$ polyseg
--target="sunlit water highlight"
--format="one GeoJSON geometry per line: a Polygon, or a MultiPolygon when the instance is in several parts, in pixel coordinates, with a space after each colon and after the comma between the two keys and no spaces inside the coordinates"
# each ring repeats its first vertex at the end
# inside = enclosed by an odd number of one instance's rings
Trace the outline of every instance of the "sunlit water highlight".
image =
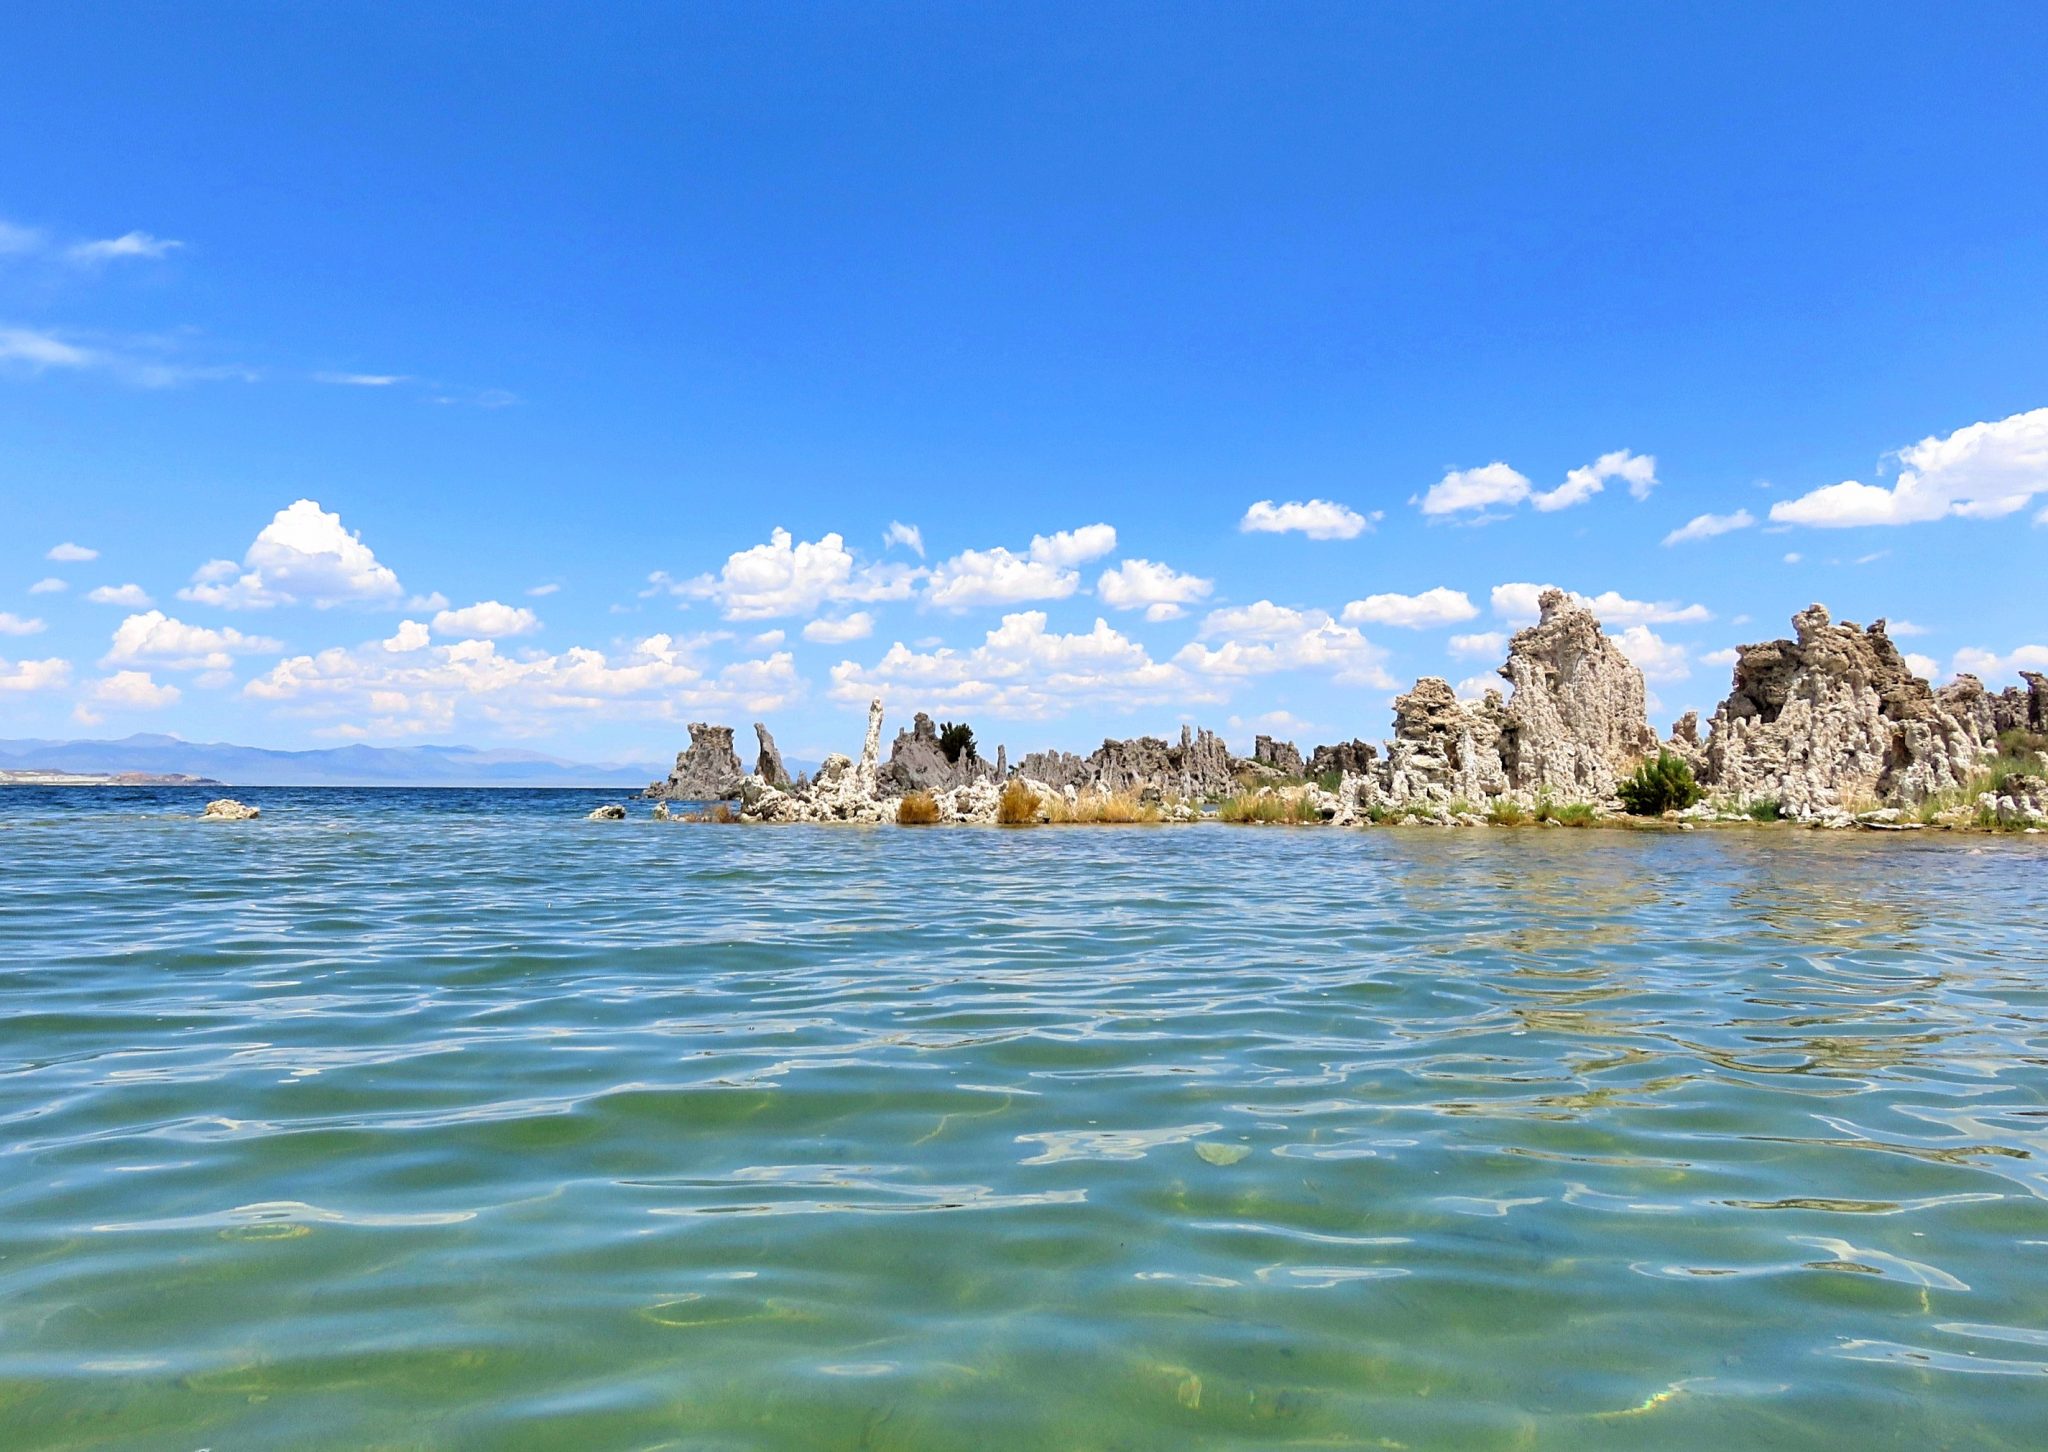
{"type": "Polygon", "coordinates": [[[2031,841],[1770,832],[1667,834],[1239,829],[803,830],[584,823],[578,793],[266,791],[260,823],[198,824],[190,792],[0,792],[0,1447],[27,1449],[686,1448],[2040,1448],[2048,1433],[2048,850],[2031,841]]]}

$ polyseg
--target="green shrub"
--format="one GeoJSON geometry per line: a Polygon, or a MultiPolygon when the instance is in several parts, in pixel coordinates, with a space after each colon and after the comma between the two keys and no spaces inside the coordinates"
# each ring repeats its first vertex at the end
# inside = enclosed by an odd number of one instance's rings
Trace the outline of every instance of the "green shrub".
{"type": "Polygon", "coordinates": [[[963,756],[972,759],[976,756],[976,744],[973,731],[967,724],[946,722],[940,727],[939,744],[949,763],[957,764],[963,756]]]}
{"type": "Polygon", "coordinates": [[[1619,786],[1617,793],[1628,813],[1638,816],[1660,816],[1663,812],[1688,808],[1701,800],[1702,792],[1694,778],[1690,765],[1683,758],[1663,750],[1655,759],[1642,763],[1631,777],[1619,786]]]}
{"type": "Polygon", "coordinates": [[[1500,826],[1521,826],[1532,820],[1530,812],[1512,799],[1501,798],[1490,804],[1485,815],[1490,824],[1500,826]]]}
{"type": "Polygon", "coordinates": [[[1746,814],[1751,820],[1759,822],[1775,822],[1783,819],[1782,804],[1778,798],[1754,799],[1746,807],[1746,814]]]}
{"type": "Polygon", "coordinates": [[[1242,824],[1314,824],[1323,821],[1318,805],[1304,794],[1258,791],[1233,795],[1219,804],[1217,815],[1222,822],[1242,824]]]}

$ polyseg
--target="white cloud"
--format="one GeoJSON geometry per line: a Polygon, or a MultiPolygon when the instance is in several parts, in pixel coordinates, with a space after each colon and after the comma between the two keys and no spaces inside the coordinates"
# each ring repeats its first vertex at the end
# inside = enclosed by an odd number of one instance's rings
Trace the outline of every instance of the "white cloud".
{"type": "Polygon", "coordinates": [[[533,611],[524,607],[514,607],[495,600],[485,600],[457,610],[441,610],[431,620],[434,634],[471,639],[494,639],[521,636],[538,632],[542,623],[533,611]]]}
{"type": "Polygon", "coordinates": [[[0,328],[0,364],[10,363],[20,365],[32,373],[40,373],[52,368],[79,369],[94,367],[104,361],[94,350],[67,342],[51,333],[16,327],[0,328]]]}
{"type": "Polygon", "coordinates": [[[1278,709],[1248,717],[1233,715],[1227,718],[1226,725],[1234,730],[1283,734],[1291,738],[1315,730],[1314,724],[1284,709],[1278,709]]]}
{"type": "Polygon", "coordinates": [[[1905,652],[1902,657],[1905,662],[1914,673],[1924,679],[1931,681],[1937,678],[1939,673],[1939,664],[1934,658],[1918,652],[1905,652]]]}
{"type": "Polygon", "coordinates": [[[1068,531],[1060,531],[1050,535],[1034,535],[1028,552],[1033,560],[1060,567],[1077,566],[1108,555],[1116,549],[1117,535],[1113,527],[1105,523],[1096,523],[1068,531]]]}
{"type": "Polygon", "coordinates": [[[1470,703],[1481,702],[1489,691],[1505,692],[1507,688],[1503,678],[1495,674],[1483,674],[1462,679],[1453,688],[1454,694],[1462,701],[1470,703]]]}
{"type": "Polygon", "coordinates": [[[70,662],[57,658],[12,662],[0,657],[0,691],[13,692],[25,692],[58,688],[68,683],[71,669],[70,662]]]}
{"type": "Polygon", "coordinates": [[[1096,524],[1054,534],[1034,536],[1026,554],[1020,555],[1000,545],[986,550],[967,549],[933,569],[924,596],[931,605],[957,610],[984,605],[999,605],[1068,598],[1078,589],[1080,577],[1074,567],[1115,550],[1116,530],[1107,524],[1096,524]]]}
{"type": "Polygon", "coordinates": [[[910,549],[921,559],[925,557],[925,547],[920,527],[892,520],[883,534],[885,547],[900,544],[910,549]]]}
{"type": "Polygon", "coordinates": [[[771,650],[784,644],[786,640],[786,633],[783,629],[777,628],[753,634],[748,640],[750,647],[761,650],[771,650]]]}
{"type": "Polygon", "coordinates": [[[732,554],[716,577],[705,575],[678,585],[662,574],[650,577],[654,586],[680,595],[713,600],[728,620],[749,620],[812,614],[829,603],[866,603],[907,598],[922,571],[895,564],[858,565],[839,533],[827,533],[815,542],[797,542],[786,529],[773,528],[769,542],[732,554]]]}
{"type": "Polygon", "coordinates": [[[451,603],[445,595],[437,590],[423,595],[414,595],[405,602],[404,607],[408,612],[436,612],[447,609],[451,603]]]}
{"type": "Polygon", "coordinates": [[[12,224],[0,219],[0,256],[14,256],[30,254],[41,250],[45,244],[45,235],[38,229],[12,224]]]}
{"type": "Polygon", "coordinates": [[[153,663],[174,669],[199,670],[227,670],[236,655],[274,653],[284,648],[279,640],[247,635],[232,628],[217,630],[181,622],[156,609],[126,617],[113,633],[111,647],[102,663],[153,663]]]}
{"type": "Polygon", "coordinates": [[[1144,609],[1148,621],[1157,622],[1178,618],[1185,606],[1203,600],[1213,591],[1213,581],[1177,571],[1166,565],[1133,557],[1102,573],[1097,579],[1096,594],[1106,605],[1119,610],[1144,609]]]}
{"type": "Polygon", "coordinates": [[[1474,618],[1480,612],[1465,593],[1444,587],[1435,587],[1414,595],[1391,593],[1375,594],[1347,604],[1340,615],[1345,622],[1355,624],[1382,624],[1412,629],[1423,629],[1457,623],[1474,618]]]}
{"type": "Polygon", "coordinates": [[[1632,625],[1613,637],[1615,644],[1643,673],[1647,680],[1660,681],[1684,679],[1692,672],[1686,647],[1662,639],[1644,625],[1632,625]]]}
{"type": "Polygon", "coordinates": [[[323,372],[314,374],[315,381],[324,384],[339,386],[374,388],[387,388],[410,381],[409,375],[332,372],[323,372]]]}
{"type": "MultiPolygon", "coordinates": [[[[1612,590],[1590,597],[1573,592],[1575,598],[1594,612],[1604,626],[1612,628],[1633,624],[1696,623],[1711,620],[1713,614],[1700,604],[1681,605],[1675,602],[1647,602],[1627,599],[1612,590]]],[[[1497,585],[1490,594],[1493,613],[1501,619],[1515,623],[1532,623],[1540,618],[1539,600],[1542,593],[1554,586],[1522,582],[1497,585]]]]}
{"type": "Polygon", "coordinates": [[[1318,498],[1277,504],[1270,500],[1261,500],[1250,506],[1240,521],[1239,531],[1271,533],[1300,532],[1309,538],[1319,540],[1352,539],[1369,528],[1377,513],[1371,519],[1342,504],[1318,498]]]}
{"type": "Polygon", "coordinates": [[[140,710],[160,709],[175,704],[183,693],[174,685],[156,683],[147,671],[123,670],[93,682],[90,689],[90,699],[97,703],[121,709],[140,710]]]}
{"type": "Polygon", "coordinates": [[[1507,650],[1508,638],[1505,632],[1492,631],[1486,632],[1452,635],[1448,642],[1451,653],[1456,656],[1468,658],[1504,658],[1507,650]]]}
{"type": "Polygon", "coordinates": [[[1733,646],[1703,654],[1699,657],[1701,664],[1717,668],[1732,669],[1739,658],[1739,653],[1733,646]]]}
{"type": "Polygon", "coordinates": [[[183,244],[177,240],[159,238],[143,231],[131,231],[116,238],[88,241],[75,244],[67,250],[67,256],[75,262],[91,264],[126,258],[160,259],[183,244]]]}
{"type": "Polygon", "coordinates": [[[559,592],[562,588],[559,583],[551,582],[528,588],[524,593],[531,598],[543,598],[551,596],[559,592]]]}
{"type": "Polygon", "coordinates": [[[29,594],[34,595],[60,593],[69,590],[69,584],[60,578],[46,577],[35,582],[28,589],[29,594]]]}
{"type": "Polygon", "coordinates": [[[338,513],[324,512],[316,501],[302,498],[276,514],[247,550],[241,568],[226,560],[212,560],[195,572],[192,585],[178,592],[180,599],[231,609],[307,604],[322,608],[353,604],[372,605],[397,600],[404,592],[394,572],[379,562],[357,532],[346,531],[338,513]]]}
{"type": "Polygon", "coordinates": [[[964,650],[941,646],[923,653],[896,642],[873,667],[846,660],[833,668],[831,695],[840,701],[864,702],[875,695],[902,703],[902,708],[954,713],[979,712],[1005,718],[1041,718],[1058,714],[1076,704],[1121,708],[1142,704],[1179,704],[1219,700],[1175,666],[1153,661],[1142,646],[1098,619],[1091,633],[1067,635],[1049,633],[1044,611],[1010,613],[976,648],[964,650]]]}
{"type": "Polygon", "coordinates": [[[68,541],[57,545],[46,552],[45,558],[52,561],[68,563],[89,562],[99,558],[99,551],[68,541]]]}
{"type": "Polygon", "coordinates": [[[409,653],[427,648],[431,643],[431,635],[427,624],[408,619],[402,621],[393,635],[379,643],[385,652],[395,654],[409,653]]]}
{"type": "Polygon", "coordinates": [[[2003,655],[1978,647],[1967,647],[1957,651],[1953,657],[1952,670],[1956,673],[1971,673],[1989,681],[2013,678],[2021,671],[2048,672],[2048,645],[2030,644],[2020,646],[2003,655]]]}
{"type": "Polygon", "coordinates": [[[134,609],[145,609],[154,604],[153,599],[137,584],[125,583],[117,586],[100,586],[88,592],[84,599],[92,603],[113,605],[134,609]]]}
{"type": "Polygon", "coordinates": [[[1798,552],[1788,552],[1783,557],[1783,563],[1790,565],[1796,565],[1802,562],[1803,556],[1798,552]]]}
{"type": "Polygon", "coordinates": [[[2023,509],[2034,496],[2048,492],[2048,408],[2040,408],[1996,421],[1971,424],[1945,437],[1929,437],[1897,453],[1901,474],[1890,488],[1850,480],[1813,490],[1799,498],[1774,504],[1769,515],[1774,522],[1824,527],[1910,524],[1948,517],[1999,518],[2023,509]]]}
{"type": "Polygon", "coordinates": [[[1252,605],[1212,611],[1203,623],[1203,638],[1223,637],[1215,647],[1190,642],[1175,657],[1175,662],[1197,676],[1237,678],[1296,670],[1327,672],[1339,683],[1393,689],[1396,684],[1384,668],[1386,652],[1363,636],[1355,627],[1336,623],[1327,613],[1282,606],[1263,600],[1252,605]]]}
{"type": "Polygon", "coordinates": [[[1469,470],[1450,470],[1422,497],[1421,508],[1424,515],[1437,516],[1469,510],[1483,510],[1498,506],[1511,507],[1527,499],[1532,491],[1531,480],[1500,460],[1469,470]]]}
{"type": "Polygon", "coordinates": [[[1900,638],[1923,637],[1931,633],[1927,628],[1909,620],[1893,620],[1887,622],[1887,633],[1893,637],[1900,638]]]}
{"type": "Polygon", "coordinates": [[[874,619],[870,613],[858,610],[839,620],[819,618],[806,624],[801,633],[806,640],[821,643],[845,643],[869,637],[873,633],[874,619]]]}
{"type": "Polygon", "coordinates": [[[565,710],[675,722],[712,710],[764,712],[783,708],[801,696],[803,685],[786,651],[709,671],[692,658],[693,645],[659,633],[614,656],[582,646],[557,654],[501,655],[494,641],[477,639],[422,645],[405,625],[394,640],[286,658],[244,686],[243,695],[293,714],[330,720],[329,735],[390,737],[449,731],[472,719],[515,733],[545,730],[565,710]]]}
{"type": "Polygon", "coordinates": [[[1747,509],[1739,509],[1732,514],[1718,515],[1709,513],[1696,516],[1683,526],[1668,533],[1661,542],[1667,547],[1681,543],[1710,538],[1752,527],[1758,522],[1747,509]]]}
{"type": "Polygon", "coordinates": [[[39,618],[25,618],[9,612],[0,612],[0,635],[20,637],[40,633],[46,629],[46,623],[39,618]]]}
{"type": "Polygon", "coordinates": [[[1537,491],[1529,478],[1500,460],[1468,470],[1449,470],[1419,501],[1425,516],[1439,516],[1498,508],[1509,509],[1526,501],[1539,511],[1552,512],[1584,503],[1602,491],[1608,481],[1625,480],[1632,496],[1642,501],[1657,484],[1655,458],[1625,449],[1602,454],[1594,463],[1569,470],[1563,483],[1548,491],[1537,491]]]}

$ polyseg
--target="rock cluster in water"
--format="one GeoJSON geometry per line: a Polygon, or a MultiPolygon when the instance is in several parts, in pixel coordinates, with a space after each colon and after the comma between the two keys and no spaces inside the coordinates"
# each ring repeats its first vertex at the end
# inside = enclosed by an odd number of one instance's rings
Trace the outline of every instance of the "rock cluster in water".
{"type": "Polygon", "coordinates": [[[1862,629],[1814,605],[1793,616],[1794,637],[1739,647],[1730,692],[1705,727],[1688,712],[1661,743],[1647,721],[1644,678],[1581,599],[1550,589],[1539,600],[1540,619],[1514,635],[1499,673],[1508,687],[1464,702],[1442,678],[1425,678],[1395,700],[1392,736],[1382,748],[1358,739],[1315,747],[1306,760],[1293,743],[1259,735],[1251,758],[1234,757],[1216,733],[1184,725],[1177,743],[1156,736],[1106,741],[1094,753],[1032,752],[1011,769],[1003,747],[991,764],[970,747],[948,756],[930,716],[919,712],[881,760],[882,702],[872,701],[861,757],[829,756],[813,781],[790,781],[764,724],[755,724],[762,749],[755,773],[741,776],[729,728],[691,724],[691,746],[649,795],[700,800],[739,798],[741,820],[775,822],[885,822],[907,792],[929,793],[945,822],[994,822],[1004,785],[1020,781],[1042,800],[1132,796],[1182,820],[1198,814],[1193,804],[1262,791],[1287,793],[1306,817],[1342,824],[1361,820],[1478,821],[1486,814],[1583,803],[1602,811],[1620,810],[1617,789],[1641,764],[1668,750],[1688,762],[1709,799],[1695,814],[1740,813],[1766,803],[1784,818],[1909,828],[1903,813],[1933,799],[1956,802],[1953,811],[2013,824],[2048,822],[2048,753],[2039,772],[2009,772],[1995,793],[1969,794],[2005,731],[2048,732],[2048,677],[2025,672],[2025,685],[1994,694],[1967,675],[1935,692],[1907,666],[1881,621],[1862,629]]]}
{"type": "Polygon", "coordinates": [[[217,799],[207,803],[201,815],[201,820],[232,821],[252,820],[261,817],[260,809],[232,799],[217,799]]]}
{"type": "MultiPolygon", "coordinates": [[[[689,801],[725,801],[738,797],[745,774],[733,743],[733,727],[693,722],[688,724],[691,745],[677,756],[675,767],[665,780],[652,783],[643,795],[659,799],[689,801]]],[[[755,727],[761,738],[763,761],[757,764],[780,772],[780,757],[764,727],[755,727]]]]}

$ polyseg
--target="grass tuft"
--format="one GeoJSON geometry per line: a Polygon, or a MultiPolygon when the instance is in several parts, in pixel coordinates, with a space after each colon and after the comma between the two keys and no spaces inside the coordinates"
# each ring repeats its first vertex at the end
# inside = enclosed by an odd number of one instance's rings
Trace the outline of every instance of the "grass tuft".
{"type": "Polygon", "coordinates": [[[1520,826],[1532,821],[1532,813],[1511,799],[1501,798],[1491,803],[1484,814],[1489,824],[1499,826],[1520,826]]]}
{"type": "Polygon", "coordinates": [[[1278,793],[1267,790],[1234,795],[1220,802],[1217,814],[1220,821],[1237,824],[1318,824],[1323,820],[1318,806],[1303,793],[1278,793]]]}
{"type": "Polygon", "coordinates": [[[997,821],[999,825],[1008,826],[1036,825],[1039,820],[1039,800],[1035,791],[1021,780],[1011,780],[1004,788],[999,800],[997,821]]]}
{"type": "Polygon", "coordinates": [[[1162,818],[1159,806],[1145,803],[1136,792],[1125,791],[1120,793],[1082,792],[1071,803],[1064,796],[1051,798],[1046,805],[1048,821],[1060,824],[1119,824],[1156,823],[1162,818]]]}
{"type": "Polygon", "coordinates": [[[923,791],[910,791],[899,800],[896,816],[897,825],[916,826],[937,824],[940,819],[939,803],[931,793],[923,791]]]}

